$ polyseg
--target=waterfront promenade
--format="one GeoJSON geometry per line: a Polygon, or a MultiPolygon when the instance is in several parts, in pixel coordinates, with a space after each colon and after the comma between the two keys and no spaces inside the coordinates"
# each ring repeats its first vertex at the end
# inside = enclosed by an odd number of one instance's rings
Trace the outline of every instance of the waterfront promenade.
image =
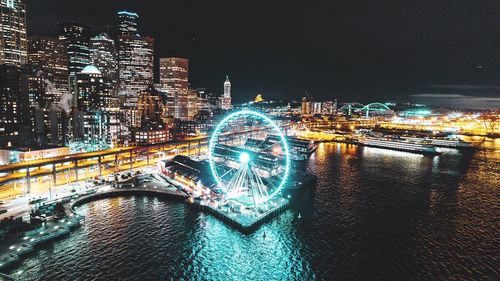
{"type": "MultiPolygon", "coordinates": [[[[248,233],[254,230],[260,225],[286,209],[289,203],[287,199],[279,197],[271,200],[267,209],[261,212],[236,212],[227,207],[220,207],[213,205],[211,198],[190,198],[187,192],[183,191],[181,186],[176,182],[160,174],[151,174],[152,181],[130,187],[123,187],[107,185],[84,187],[76,193],[67,186],[65,195],[48,203],[62,202],[66,216],[59,218],[52,216],[48,217],[46,222],[37,228],[26,232],[21,236],[12,237],[3,241],[0,247],[0,270],[12,268],[26,256],[34,251],[39,247],[63,237],[67,235],[85,221],[85,217],[78,213],[78,207],[92,201],[111,197],[140,195],[166,197],[173,200],[183,201],[194,208],[211,214],[230,226],[235,228],[244,233],[248,233]]],[[[18,217],[29,217],[30,208],[28,202],[24,202],[25,208],[19,211],[18,217]]]]}
{"type": "MultiPolygon", "coordinates": [[[[85,203],[103,198],[131,195],[145,195],[164,196],[179,200],[184,200],[186,195],[170,184],[165,181],[161,182],[157,179],[148,183],[132,188],[113,188],[109,185],[95,186],[80,193],[73,193],[59,198],[54,202],[62,202],[65,210],[66,216],[59,219],[53,216],[47,218],[47,221],[37,228],[26,232],[21,236],[12,237],[3,240],[0,246],[0,270],[11,267],[17,263],[24,257],[39,247],[47,243],[58,239],[67,235],[86,219],[78,214],[77,207],[85,203]]],[[[19,217],[29,216],[30,207],[20,213],[19,217]]]]}

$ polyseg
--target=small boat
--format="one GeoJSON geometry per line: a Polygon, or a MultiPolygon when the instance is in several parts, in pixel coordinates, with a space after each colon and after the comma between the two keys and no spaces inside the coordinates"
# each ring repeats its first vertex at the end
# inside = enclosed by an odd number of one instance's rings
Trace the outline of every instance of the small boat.
{"type": "Polygon", "coordinates": [[[298,218],[299,219],[301,219],[302,218],[301,213],[299,213],[298,218]]]}

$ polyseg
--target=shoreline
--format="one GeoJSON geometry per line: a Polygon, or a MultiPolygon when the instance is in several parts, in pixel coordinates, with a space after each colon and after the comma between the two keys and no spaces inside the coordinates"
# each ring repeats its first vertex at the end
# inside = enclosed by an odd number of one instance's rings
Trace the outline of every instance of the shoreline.
{"type": "MultiPolygon", "coordinates": [[[[13,238],[11,242],[10,246],[4,245],[5,247],[0,254],[0,272],[13,269],[28,256],[39,248],[63,238],[67,236],[85,221],[85,216],[78,214],[75,209],[78,207],[91,202],[114,197],[139,195],[146,196],[164,197],[179,202],[184,202],[188,206],[211,215],[218,219],[227,225],[247,235],[264,223],[269,221],[289,207],[289,201],[283,198],[282,203],[249,222],[243,222],[237,218],[213,207],[201,203],[204,201],[190,203],[186,200],[188,196],[176,190],[170,189],[163,187],[154,188],[149,186],[147,187],[120,189],[116,188],[92,193],[81,196],[64,204],[64,210],[68,213],[66,217],[57,221],[53,221],[47,222],[48,226],[38,228],[24,234],[24,237],[13,238]]],[[[7,275],[3,278],[14,278],[7,275]]]]}

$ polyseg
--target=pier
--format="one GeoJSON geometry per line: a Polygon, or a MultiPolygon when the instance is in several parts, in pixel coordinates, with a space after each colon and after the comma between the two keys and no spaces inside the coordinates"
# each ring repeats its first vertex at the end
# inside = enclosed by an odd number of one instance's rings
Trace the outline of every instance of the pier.
{"type": "Polygon", "coordinates": [[[270,201],[274,206],[273,206],[264,212],[260,213],[254,213],[256,212],[248,213],[236,212],[232,211],[228,208],[223,208],[212,206],[204,201],[194,201],[190,206],[208,213],[216,217],[225,223],[246,234],[250,233],[257,229],[263,223],[268,221],[285,210],[289,207],[289,200],[282,198],[277,198],[270,201]]]}

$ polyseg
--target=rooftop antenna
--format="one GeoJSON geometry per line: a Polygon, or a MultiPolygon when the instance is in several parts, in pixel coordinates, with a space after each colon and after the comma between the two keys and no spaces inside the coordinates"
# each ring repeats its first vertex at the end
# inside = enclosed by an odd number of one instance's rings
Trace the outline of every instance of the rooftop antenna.
{"type": "Polygon", "coordinates": [[[304,89],[305,93],[308,98],[309,100],[310,98],[310,97],[306,89],[304,89]]]}

